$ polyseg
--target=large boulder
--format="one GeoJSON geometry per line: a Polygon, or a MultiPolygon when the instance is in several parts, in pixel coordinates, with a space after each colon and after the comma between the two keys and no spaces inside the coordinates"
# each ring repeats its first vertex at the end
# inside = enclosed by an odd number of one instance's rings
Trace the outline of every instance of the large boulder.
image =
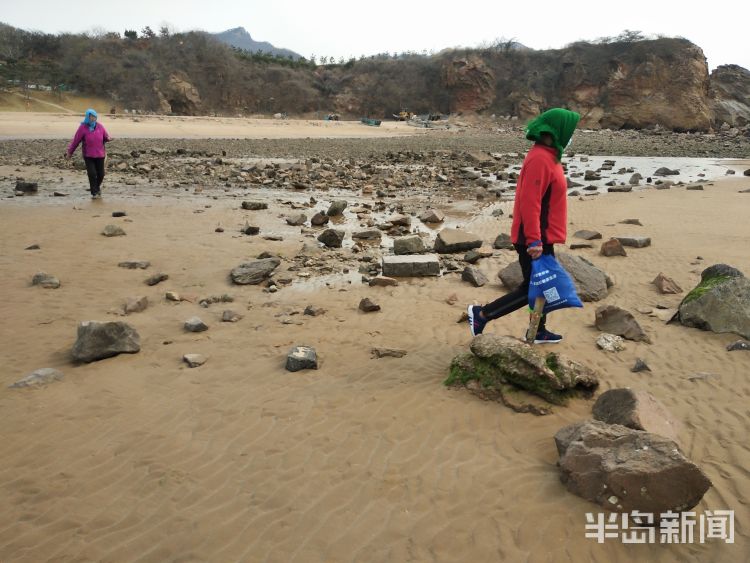
{"type": "Polygon", "coordinates": [[[240,285],[255,285],[259,284],[264,280],[271,276],[274,270],[280,265],[281,261],[279,257],[271,257],[244,263],[231,270],[231,278],[234,283],[240,285]]]}
{"type": "Polygon", "coordinates": [[[677,512],[688,510],[698,504],[712,483],[702,470],[683,455],[674,441],[665,437],[616,424],[611,425],[598,421],[582,421],[563,428],[554,436],[560,458],[558,462],[561,480],[572,493],[612,511],[629,513],[634,510],[658,515],[670,510],[677,512]]]}
{"type": "Polygon", "coordinates": [[[437,236],[434,246],[435,251],[439,253],[451,253],[464,252],[472,249],[481,247],[483,242],[480,237],[469,232],[457,229],[443,229],[437,236]]]}
{"type": "Polygon", "coordinates": [[[730,266],[719,264],[710,267],[703,271],[700,283],[687,294],[679,306],[678,313],[679,320],[683,325],[721,333],[734,333],[746,338],[750,338],[750,281],[738,270],[730,266]]]}
{"type": "MultiPolygon", "coordinates": [[[[613,285],[611,278],[603,271],[584,258],[566,253],[561,253],[556,256],[559,262],[571,276],[574,281],[578,295],[584,301],[599,301],[607,296],[609,287],[613,285]]],[[[514,290],[522,283],[523,277],[520,265],[517,261],[512,263],[499,272],[498,276],[506,288],[514,290]]]]}
{"type": "Polygon", "coordinates": [[[595,324],[596,328],[604,332],[620,336],[633,341],[651,342],[648,336],[631,313],[623,309],[613,305],[602,305],[596,309],[595,316],[595,324]]]}
{"type": "Polygon", "coordinates": [[[619,424],[637,430],[641,430],[664,436],[673,440],[679,442],[678,436],[680,429],[679,425],[665,406],[652,395],[645,391],[628,388],[609,389],[600,395],[592,408],[593,417],[597,420],[610,424],[619,424]]]}
{"type": "Polygon", "coordinates": [[[77,339],[71,351],[72,358],[76,361],[87,363],[111,357],[123,353],[136,353],[140,351],[140,337],[136,330],[125,322],[107,322],[85,321],[78,324],[77,339]]]}
{"type": "Polygon", "coordinates": [[[566,404],[569,398],[580,392],[592,392],[598,385],[598,378],[592,370],[559,354],[551,353],[544,354],[528,344],[513,337],[490,334],[482,334],[473,339],[470,348],[472,354],[462,354],[454,358],[446,385],[466,385],[477,380],[484,389],[490,388],[502,391],[504,386],[511,385],[543,398],[550,403],[561,405],[566,404]]]}

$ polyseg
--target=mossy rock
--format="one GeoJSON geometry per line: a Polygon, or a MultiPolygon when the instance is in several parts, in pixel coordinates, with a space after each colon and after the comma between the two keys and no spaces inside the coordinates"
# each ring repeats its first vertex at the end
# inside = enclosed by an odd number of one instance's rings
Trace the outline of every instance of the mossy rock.
{"type": "Polygon", "coordinates": [[[580,364],[557,354],[551,353],[544,355],[524,342],[511,337],[490,335],[479,335],[472,341],[471,348],[472,353],[465,353],[455,357],[451,364],[450,373],[445,385],[461,385],[479,390],[495,389],[501,393],[511,385],[543,398],[550,403],[558,405],[565,405],[570,397],[594,390],[598,384],[598,379],[592,371],[580,364]]]}

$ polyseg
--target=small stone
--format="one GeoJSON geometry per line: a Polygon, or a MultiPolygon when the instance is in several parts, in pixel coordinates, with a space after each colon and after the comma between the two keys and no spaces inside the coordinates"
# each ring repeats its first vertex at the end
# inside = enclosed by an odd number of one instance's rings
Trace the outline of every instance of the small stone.
{"type": "Polygon", "coordinates": [[[110,225],[105,226],[101,234],[107,237],[124,236],[126,235],[126,232],[120,227],[116,225],[110,225]]]}
{"type": "Polygon", "coordinates": [[[407,236],[394,239],[394,255],[400,255],[419,254],[425,252],[426,250],[423,239],[417,235],[410,236],[407,236]]]}
{"type": "Polygon", "coordinates": [[[347,206],[347,201],[335,201],[330,204],[329,208],[326,213],[329,217],[338,216],[342,215],[344,210],[347,206]]]}
{"type": "Polygon", "coordinates": [[[32,285],[38,285],[46,289],[56,289],[60,287],[60,283],[59,279],[54,276],[48,274],[43,272],[39,272],[33,276],[32,281],[32,285]]]}
{"type": "Polygon", "coordinates": [[[62,380],[64,376],[62,372],[53,368],[42,368],[36,370],[10,385],[9,388],[39,387],[56,381],[62,380]]]}
{"type": "Polygon", "coordinates": [[[328,223],[330,219],[326,214],[322,212],[317,212],[311,219],[311,225],[316,226],[320,226],[324,225],[328,223]]]}
{"type": "Polygon", "coordinates": [[[389,357],[400,358],[407,355],[407,351],[402,349],[380,348],[372,348],[371,353],[374,358],[378,358],[389,357]]]}
{"type": "Polygon", "coordinates": [[[244,210],[263,210],[268,209],[268,205],[266,202],[248,201],[243,201],[241,204],[241,208],[244,210]]]}
{"type": "Polygon", "coordinates": [[[651,371],[650,367],[647,365],[645,361],[639,358],[637,358],[634,365],[631,369],[630,371],[634,373],[640,372],[643,371],[651,371]]]}
{"type": "Polygon", "coordinates": [[[600,250],[600,254],[607,257],[620,256],[628,256],[623,246],[619,240],[615,238],[612,238],[602,244],[600,250]]]}
{"type": "Polygon", "coordinates": [[[292,348],[287,356],[286,365],[286,369],[291,372],[294,372],[306,369],[318,369],[318,362],[316,352],[314,348],[307,346],[296,346],[292,348]]]}
{"type": "Polygon", "coordinates": [[[493,247],[496,249],[507,250],[514,250],[514,246],[512,241],[510,235],[504,233],[500,233],[496,238],[493,243],[493,247]]]}
{"type": "Polygon", "coordinates": [[[624,246],[629,247],[640,248],[647,247],[651,245],[651,241],[650,237],[614,237],[624,246]]]}
{"type": "Polygon", "coordinates": [[[38,191],[38,182],[28,182],[20,180],[16,180],[15,192],[23,195],[36,194],[38,191]]]}
{"type": "Polygon", "coordinates": [[[468,282],[475,287],[481,287],[488,283],[488,279],[486,275],[476,267],[470,266],[464,269],[462,273],[462,280],[468,282]]]}
{"type": "Polygon", "coordinates": [[[177,292],[169,291],[165,293],[165,298],[170,301],[176,302],[180,302],[181,300],[180,296],[177,292]]]}
{"type": "Polygon", "coordinates": [[[77,339],[71,352],[73,360],[87,363],[111,357],[123,353],[136,353],[140,351],[140,337],[136,330],[125,322],[108,322],[84,321],[79,324],[77,331],[77,339]]]}
{"type": "Polygon", "coordinates": [[[322,315],[326,313],[326,309],[320,307],[316,307],[312,305],[308,305],[304,310],[304,315],[316,317],[322,315]]]}
{"type": "Polygon", "coordinates": [[[739,340],[727,345],[727,351],[750,350],[750,342],[743,340],[739,340]]]}
{"type": "Polygon", "coordinates": [[[650,343],[650,339],[630,312],[614,305],[602,305],[596,309],[595,316],[595,324],[596,328],[604,332],[618,335],[632,341],[641,341],[650,343]]]}
{"type": "Polygon", "coordinates": [[[366,313],[369,312],[373,312],[380,311],[381,309],[380,305],[376,304],[369,298],[365,298],[360,301],[359,305],[359,309],[366,313]]]}
{"type": "Polygon", "coordinates": [[[599,232],[590,230],[580,230],[575,232],[573,236],[577,238],[580,238],[584,240],[590,240],[601,239],[603,235],[599,232]]]}
{"type": "Polygon", "coordinates": [[[127,216],[127,213],[124,211],[113,211],[111,216],[116,218],[119,217],[123,217],[127,216]]]}
{"type": "Polygon", "coordinates": [[[124,261],[119,263],[118,262],[118,267],[129,269],[147,269],[150,265],[150,261],[124,261]]]}
{"type": "Polygon", "coordinates": [[[596,341],[596,345],[602,350],[610,352],[618,352],[624,350],[625,348],[624,342],[622,337],[616,335],[604,333],[599,336],[596,341]]]}
{"type": "Polygon", "coordinates": [[[440,211],[435,209],[428,209],[422,213],[419,218],[423,222],[429,224],[433,224],[442,223],[445,218],[444,214],[440,211]]]}
{"type": "Polygon", "coordinates": [[[166,273],[156,273],[145,280],[145,283],[150,286],[153,286],[170,278],[166,273]]]}
{"type": "Polygon", "coordinates": [[[299,214],[286,218],[286,223],[291,226],[299,226],[304,225],[307,220],[307,216],[304,214],[299,214]]]}
{"type": "Polygon", "coordinates": [[[674,280],[668,277],[664,274],[660,272],[652,282],[656,287],[660,294],[677,294],[682,293],[683,290],[681,288],[674,280]]]}
{"type": "Polygon", "coordinates": [[[26,250],[38,250],[41,248],[39,244],[33,244],[23,249],[26,250]]]}
{"type": "Polygon", "coordinates": [[[243,318],[241,314],[231,310],[225,310],[222,314],[221,321],[224,322],[233,322],[231,323],[237,322],[243,318]]]}
{"type": "Polygon", "coordinates": [[[215,232],[220,233],[224,232],[224,228],[222,227],[216,227],[215,230],[215,232]]]}
{"type": "Polygon", "coordinates": [[[187,331],[192,332],[202,332],[208,330],[209,327],[198,317],[193,317],[184,322],[184,327],[187,331]]]}
{"type": "Polygon", "coordinates": [[[574,243],[570,244],[570,250],[582,249],[586,249],[593,248],[593,244],[589,243],[574,243]]]}
{"type": "Polygon", "coordinates": [[[260,227],[256,226],[245,225],[241,230],[242,233],[246,235],[255,236],[253,235],[258,235],[260,231],[260,227]]]}
{"type": "Polygon", "coordinates": [[[341,248],[344,240],[345,234],[344,230],[331,229],[329,228],[324,231],[318,236],[317,240],[324,244],[327,248],[341,248]]]}
{"type": "Polygon", "coordinates": [[[126,302],[123,308],[125,314],[135,313],[144,311],[148,306],[148,298],[145,296],[139,296],[137,297],[131,297],[127,298],[126,302]]]}
{"type": "Polygon", "coordinates": [[[625,219],[621,221],[620,220],[620,224],[627,224],[632,225],[643,226],[639,219],[635,218],[633,219],[625,219]]]}
{"type": "Polygon", "coordinates": [[[200,354],[184,354],[182,360],[189,366],[187,367],[193,368],[201,366],[207,362],[207,358],[200,354]]]}
{"type": "Polygon", "coordinates": [[[373,278],[368,282],[371,287],[375,286],[382,287],[394,286],[398,286],[398,282],[395,278],[384,276],[377,276],[373,278]]]}

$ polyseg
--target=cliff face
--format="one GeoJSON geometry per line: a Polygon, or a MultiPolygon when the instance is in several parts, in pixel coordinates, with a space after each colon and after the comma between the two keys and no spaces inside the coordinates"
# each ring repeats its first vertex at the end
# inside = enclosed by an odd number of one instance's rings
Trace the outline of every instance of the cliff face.
{"type": "Polygon", "coordinates": [[[715,125],[720,126],[725,123],[731,126],[740,127],[750,124],[750,71],[736,65],[724,65],[717,67],[710,75],[710,95],[715,125]]]}
{"type": "Polygon", "coordinates": [[[564,106],[581,113],[583,126],[613,128],[642,128],[657,125],[676,130],[709,130],[713,115],[708,93],[709,82],[706,61],[701,49],[685,40],[662,39],[658,40],[599,45],[578,44],[562,50],[513,53],[487,53],[484,60],[468,62],[466,57],[458,57],[442,65],[444,69],[456,70],[444,73],[447,87],[454,92],[454,108],[459,111],[486,109],[526,119],[549,107],[564,106]],[[495,80],[495,97],[490,94],[487,83],[493,76],[495,80]],[[496,72],[481,72],[482,67],[494,67],[496,72]]]}

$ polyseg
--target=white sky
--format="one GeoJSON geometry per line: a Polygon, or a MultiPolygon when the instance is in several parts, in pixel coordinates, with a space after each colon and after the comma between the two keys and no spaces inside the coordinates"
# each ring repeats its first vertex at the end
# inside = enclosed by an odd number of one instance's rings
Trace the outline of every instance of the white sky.
{"type": "Polygon", "coordinates": [[[371,2],[343,0],[128,0],[124,2],[84,0],[0,0],[0,21],[20,28],[51,33],[89,31],[95,28],[121,32],[128,28],[139,30],[148,25],[155,29],[166,23],[179,32],[195,29],[216,32],[239,26],[245,27],[256,41],[266,41],[304,55],[345,57],[390,52],[435,50],[458,46],[473,46],[499,38],[513,38],[534,49],[556,48],[577,40],[619,35],[625,28],[645,33],[685,37],[703,48],[711,70],[720,64],[737,64],[750,69],[750,49],[744,44],[750,13],[750,1],[714,0],[707,2],[640,0],[613,2],[587,0],[443,1],[380,0],[371,2]]]}

